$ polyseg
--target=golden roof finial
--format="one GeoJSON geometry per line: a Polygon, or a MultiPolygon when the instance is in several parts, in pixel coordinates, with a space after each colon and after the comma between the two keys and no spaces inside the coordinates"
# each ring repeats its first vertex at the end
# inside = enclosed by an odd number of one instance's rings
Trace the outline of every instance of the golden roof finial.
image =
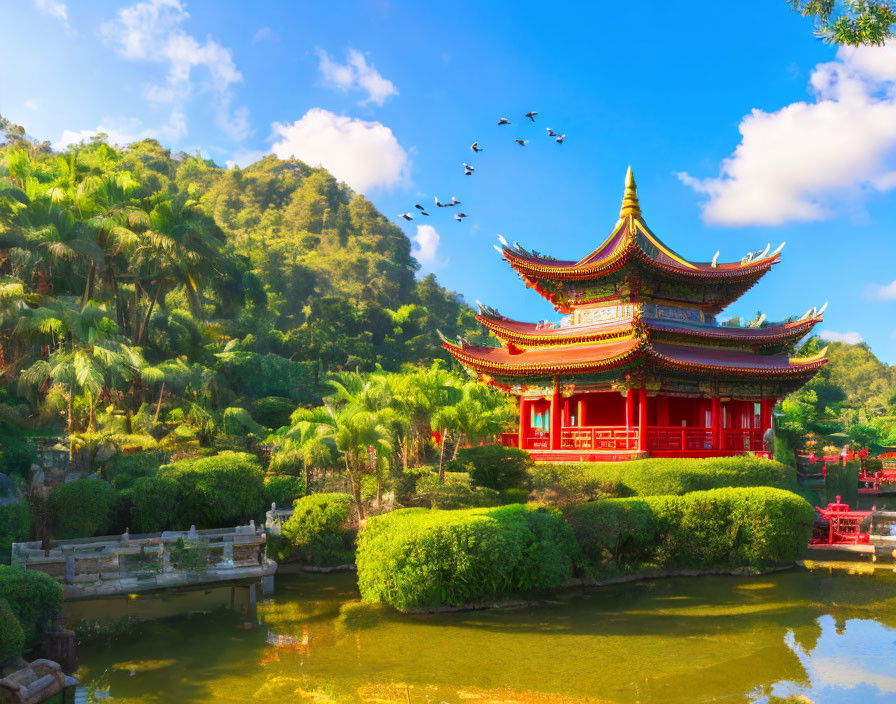
{"type": "Polygon", "coordinates": [[[641,213],[636,188],[637,188],[631,167],[629,166],[626,174],[625,189],[620,212],[620,219],[628,215],[632,215],[640,217],[641,213]]]}

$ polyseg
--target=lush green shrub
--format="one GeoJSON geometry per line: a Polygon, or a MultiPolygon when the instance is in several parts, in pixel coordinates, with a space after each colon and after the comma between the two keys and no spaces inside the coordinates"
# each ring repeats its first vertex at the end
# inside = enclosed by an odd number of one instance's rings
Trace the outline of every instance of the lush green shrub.
{"type": "Polygon", "coordinates": [[[318,392],[317,363],[294,361],[272,354],[263,355],[246,351],[228,352],[219,358],[217,369],[225,378],[231,387],[238,392],[254,398],[272,396],[286,397],[301,403],[319,403],[320,397],[318,392]]]}
{"type": "Polygon", "coordinates": [[[367,527],[359,533],[357,554],[358,584],[364,601],[388,603],[402,610],[434,606],[467,604],[503,598],[516,593],[526,593],[560,586],[570,577],[579,552],[572,532],[560,513],[519,505],[510,505],[496,508],[441,511],[405,509],[369,519],[367,527]]]}
{"type": "Polygon", "coordinates": [[[0,598],[0,665],[4,661],[21,655],[24,649],[25,636],[22,627],[6,599],[0,598]]]}
{"type": "Polygon", "coordinates": [[[719,489],[676,496],[638,497],[603,500],[572,507],[567,513],[568,520],[588,561],[589,570],[595,575],[651,569],[762,567],[794,561],[802,555],[810,538],[814,517],[813,506],[795,494],[774,487],[719,489]]]}
{"type": "Polygon", "coordinates": [[[606,480],[583,470],[586,465],[567,463],[561,464],[539,464],[529,469],[531,487],[535,490],[535,499],[542,503],[561,505],[580,503],[623,495],[627,495],[631,491],[614,481],[606,480]]]}
{"type": "Polygon", "coordinates": [[[824,480],[825,494],[827,501],[834,502],[837,496],[841,496],[842,502],[855,506],[858,500],[858,476],[860,472],[860,461],[847,463],[845,467],[840,463],[828,463],[824,480]]]}
{"type": "Polygon", "coordinates": [[[265,511],[264,472],[256,457],[247,453],[226,452],[208,457],[178,461],[161,467],[157,476],[137,480],[128,495],[132,505],[132,529],[137,532],[155,532],[167,529],[184,530],[194,525],[199,529],[227,527],[245,523],[252,519],[259,519],[265,511]]]}
{"type": "Polygon", "coordinates": [[[226,435],[243,437],[248,436],[263,437],[268,433],[267,429],[257,423],[246,409],[238,407],[229,407],[224,410],[223,417],[223,428],[226,435]]]}
{"type": "Polygon", "coordinates": [[[505,447],[495,444],[485,445],[462,449],[458,453],[457,458],[448,463],[448,469],[452,471],[467,471],[476,485],[500,491],[504,489],[527,487],[529,480],[527,470],[534,464],[528,453],[517,448],[505,447]]]}
{"type": "Polygon", "coordinates": [[[634,495],[645,496],[679,495],[694,491],[728,487],[770,486],[793,491],[797,488],[795,470],[783,464],[749,455],[738,456],[700,459],[680,458],[654,458],[636,461],[554,465],[537,465],[530,470],[534,488],[539,489],[558,489],[578,493],[590,493],[603,490],[622,496],[634,495]]]}
{"type": "Polygon", "coordinates": [[[264,511],[264,472],[257,458],[251,454],[226,452],[211,457],[179,461],[162,467],[159,472],[164,479],[175,482],[179,490],[179,498],[175,518],[180,528],[195,524],[199,529],[233,526],[261,516],[264,511]]]}
{"type": "Polygon", "coordinates": [[[288,398],[276,396],[269,396],[257,400],[252,404],[251,411],[252,417],[259,423],[267,428],[276,429],[290,424],[290,417],[292,413],[296,408],[296,403],[288,398]]]}
{"type": "Polygon", "coordinates": [[[264,484],[265,503],[268,507],[271,503],[276,503],[279,508],[287,508],[292,507],[294,501],[304,495],[305,491],[304,480],[300,477],[285,475],[269,475],[265,477],[264,484]]]}
{"type": "Polygon", "coordinates": [[[49,576],[39,571],[21,569],[16,567],[0,566],[0,599],[5,599],[21,625],[25,636],[25,647],[29,648],[38,644],[43,634],[54,626],[63,605],[63,594],[61,585],[49,576]]]}
{"type": "Polygon", "coordinates": [[[53,521],[53,536],[57,539],[69,539],[102,535],[112,527],[113,517],[113,509],[118,499],[118,494],[112,485],[100,479],[80,479],[57,486],[49,494],[49,511],[53,521]]]}
{"type": "Polygon", "coordinates": [[[519,503],[524,504],[528,502],[530,491],[527,489],[506,489],[499,492],[501,504],[508,504],[519,503]]]}
{"type": "Polygon", "coordinates": [[[0,431],[3,436],[2,449],[0,453],[0,473],[27,478],[29,474],[31,465],[36,457],[36,448],[33,441],[20,435],[17,431],[10,429],[0,422],[0,431]]]}
{"type": "Polygon", "coordinates": [[[11,547],[13,543],[27,541],[30,536],[31,514],[29,504],[23,501],[0,506],[0,564],[9,564],[11,560],[11,547]]]}
{"type": "Polygon", "coordinates": [[[473,487],[469,476],[465,473],[446,473],[445,482],[439,483],[437,474],[433,473],[425,476],[417,481],[417,496],[428,501],[433,508],[449,510],[467,508],[497,506],[502,503],[499,493],[493,489],[482,487],[473,487]]]}
{"type": "Polygon", "coordinates": [[[127,454],[119,454],[111,458],[105,465],[104,470],[106,478],[120,491],[132,487],[138,478],[155,476],[162,465],[168,461],[168,455],[163,452],[154,450],[127,454]]]}
{"type": "Polygon", "coordinates": [[[303,463],[301,453],[293,450],[278,450],[271,455],[268,467],[268,471],[273,474],[294,475],[300,475],[303,471],[303,463]]]}
{"type": "Polygon", "coordinates": [[[124,497],[130,501],[130,530],[134,533],[157,533],[170,528],[183,529],[189,528],[189,524],[185,526],[179,525],[175,516],[175,512],[179,499],[179,487],[172,479],[159,476],[136,479],[132,488],[124,492],[124,497]]]}
{"type": "Polygon", "coordinates": [[[882,471],[883,467],[882,460],[878,458],[870,458],[870,457],[866,459],[866,471],[868,474],[872,474],[876,472],[882,471]]]}
{"type": "Polygon", "coordinates": [[[351,549],[353,534],[346,529],[351,507],[351,496],[343,493],[321,493],[300,498],[295,502],[293,515],[283,524],[281,538],[275,547],[280,559],[297,559],[309,563],[323,565],[344,564],[352,561],[353,557],[351,549]]]}

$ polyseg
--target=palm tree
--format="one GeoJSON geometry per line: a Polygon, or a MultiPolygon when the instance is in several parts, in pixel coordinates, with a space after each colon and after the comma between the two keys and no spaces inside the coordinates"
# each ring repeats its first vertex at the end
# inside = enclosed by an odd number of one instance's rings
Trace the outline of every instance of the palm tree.
{"type": "MultiPolygon", "coordinates": [[[[294,422],[281,438],[280,443],[283,449],[295,453],[302,463],[304,486],[304,494],[308,496],[310,484],[310,470],[323,468],[332,465],[335,446],[333,438],[333,427],[327,423],[313,422],[309,420],[300,419],[296,420],[294,415],[294,422]]],[[[306,415],[313,416],[313,412],[306,415]]]]}
{"type": "Polygon", "coordinates": [[[327,406],[332,419],[332,436],[335,446],[343,461],[349,481],[352,497],[359,520],[364,520],[366,516],[361,495],[361,478],[364,473],[375,470],[379,462],[387,462],[392,450],[389,427],[379,413],[369,411],[348,403],[338,408],[327,406]]]}
{"type": "Polygon", "coordinates": [[[110,387],[119,387],[132,379],[139,369],[141,360],[137,352],[117,338],[115,325],[107,316],[104,308],[92,302],[82,309],[67,308],[57,302],[53,311],[36,318],[56,342],[47,359],[40,359],[22,373],[18,384],[24,392],[43,389],[49,383],[61,386],[67,400],[67,428],[70,436],[72,431],[74,397],[83,393],[88,398],[89,412],[88,429],[94,430],[96,404],[104,390],[110,387]]]}

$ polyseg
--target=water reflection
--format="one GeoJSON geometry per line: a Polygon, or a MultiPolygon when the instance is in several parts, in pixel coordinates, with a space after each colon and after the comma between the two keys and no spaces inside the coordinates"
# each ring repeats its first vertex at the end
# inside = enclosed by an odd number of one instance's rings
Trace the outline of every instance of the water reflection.
{"type": "MultiPolygon", "coordinates": [[[[185,599],[189,613],[176,614],[176,599],[163,602],[168,618],[135,627],[112,645],[86,645],[81,651],[83,680],[109,690],[113,702],[268,702],[277,697],[299,702],[462,703],[554,702],[687,703],[708,701],[743,702],[811,701],[816,702],[896,702],[896,635],[896,579],[892,573],[876,576],[791,572],[751,579],[726,577],[663,580],[596,590],[566,592],[538,608],[406,617],[382,608],[361,605],[351,575],[281,576],[276,597],[258,604],[261,627],[244,631],[240,615],[225,610],[197,614],[197,604],[185,599]]],[[[111,617],[137,605],[106,601],[103,609],[111,617]]],[[[142,613],[152,612],[152,601],[145,600],[142,613]]]]}

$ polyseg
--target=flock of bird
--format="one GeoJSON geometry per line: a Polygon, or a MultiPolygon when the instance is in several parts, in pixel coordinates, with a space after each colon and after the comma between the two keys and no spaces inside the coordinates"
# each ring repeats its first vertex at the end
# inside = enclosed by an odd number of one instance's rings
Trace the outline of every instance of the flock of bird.
{"type": "MultiPolygon", "coordinates": [[[[430,215],[423,205],[415,204],[416,213],[412,211],[400,214],[398,217],[410,222],[418,215],[427,217],[430,215]]],[[[444,203],[439,201],[438,197],[434,198],[435,206],[439,208],[454,207],[461,205],[461,201],[452,196],[451,201],[444,203]]],[[[567,134],[558,133],[547,126],[546,131],[548,137],[554,139],[557,144],[563,144],[567,134]]],[[[476,168],[466,162],[462,162],[465,175],[470,176],[474,175],[476,168]]],[[[539,113],[535,111],[529,111],[523,116],[533,123],[537,122],[535,118],[539,113]]],[[[475,140],[469,148],[476,154],[485,150],[479,146],[479,142],[475,140]]],[[[461,222],[469,215],[463,212],[456,212],[453,217],[457,222],[461,222]]],[[[512,140],[523,148],[531,141],[519,138],[512,140]]],[[[503,117],[498,120],[497,125],[500,126],[514,124],[508,119],[503,117]]]]}

